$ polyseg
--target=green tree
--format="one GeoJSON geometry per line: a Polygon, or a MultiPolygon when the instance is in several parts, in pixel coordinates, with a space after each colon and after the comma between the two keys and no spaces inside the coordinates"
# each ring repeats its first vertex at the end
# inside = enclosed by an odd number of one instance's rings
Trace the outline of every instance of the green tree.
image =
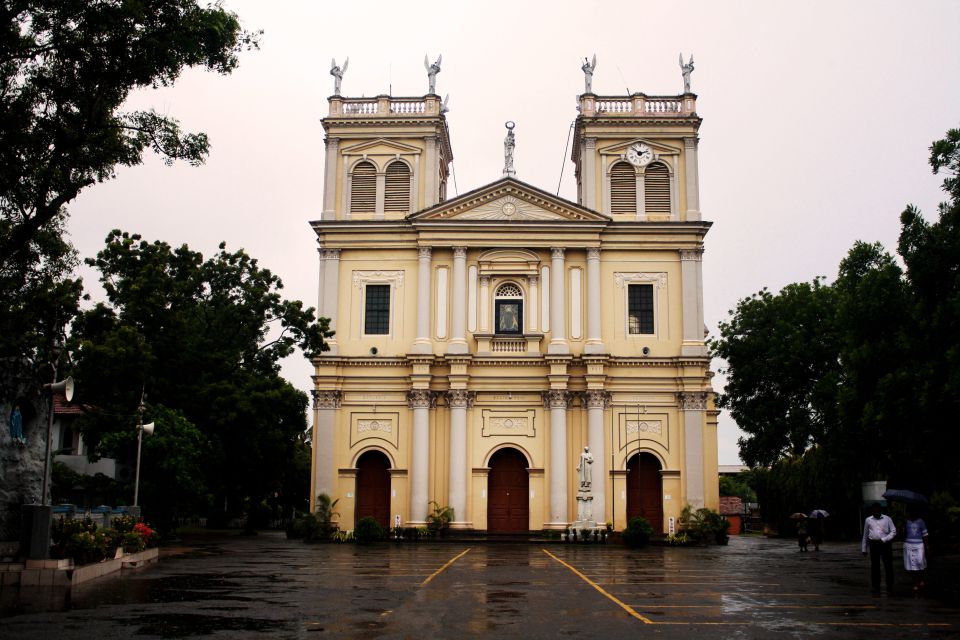
{"type": "Polygon", "coordinates": [[[5,264],[14,254],[28,249],[39,230],[62,218],[63,207],[88,186],[114,177],[117,166],[137,166],[148,148],[162,155],[168,163],[182,159],[194,164],[202,163],[210,145],[205,135],[182,132],[177,120],[154,111],[123,111],[123,105],[132,90],[173,84],[185,68],[202,67],[227,75],[238,65],[238,52],[257,45],[257,34],[242,30],[237,16],[216,5],[201,7],[193,0],[7,0],[0,11],[0,264],[5,264]]]}
{"type": "Polygon", "coordinates": [[[86,402],[104,408],[81,425],[86,440],[91,446],[110,445],[112,436],[125,430],[129,434],[142,389],[152,400],[181,413],[206,439],[203,470],[206,487],[219,509],[226,503],[231,516],[245,505],[259,505],[268,497],[284,494],[291,482],[291,462],[302,447],[307,397],[279,376],[279,362],[299,347],[309,355],[322,352],[329,333],[327,320],[315,321],[313,309],[281,297],[282,281],[243,251],[228,252],[224,245],[208,260],[185,245],[175,249],[165,243],[144,241],[140,236],[114,231],[108,236],[106,247],[88,262],[99,270],[108,301],[82,314],[73,325],[78,344],[76,377],[84,385],[86,402]]]}
{"type": "Polygon", "coordinates": [[[729,321],[719,323],[720,337],[710,342],[713,355],[724,359],[726,363],[721,372],[727,375],[726,389],[718,397],[718,406],[730,410],[733,419],[748,436],[739,440],[742,459],[750,466],[767,466],[788,455],[799,455],[812,445],[823,441],[836,422],[836,387],[839,377],[839,345],[836,327],[834,290],[816,279],[811,283],[790,284],[776,295],[765,289],[739,302],[729,321]]]}

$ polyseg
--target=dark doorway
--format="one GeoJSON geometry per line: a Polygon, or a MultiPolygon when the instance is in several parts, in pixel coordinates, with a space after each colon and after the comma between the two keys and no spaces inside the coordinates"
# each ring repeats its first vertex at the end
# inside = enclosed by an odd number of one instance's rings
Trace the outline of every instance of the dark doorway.
{"type": "Polygon", "coordinates": [[[390,465],[389,459],[382,453],[378,451],[369,451],[360,456],[357,462],[356,497],[355,521],[367,516],[371,516],[383,527],[390,527],[390,510],[391,484],[389,471],[390,465]]]}
{"type": "Polygon", "coordinates": [[[489,464],[487,529],[491,532],[527,532],[529,528],[529,482],[528,465],[525,456],[516,449],[506,448],[498,451],[491,457],[489,464]]]}
{"type": "Polygon", "coordinates": [[[640,453],[630,458],[627,465],[627,519],[640,515],[651,524],[656,534],[663,533],[662,484],[661,465],[656,457],[648,453],[640,453]]]}

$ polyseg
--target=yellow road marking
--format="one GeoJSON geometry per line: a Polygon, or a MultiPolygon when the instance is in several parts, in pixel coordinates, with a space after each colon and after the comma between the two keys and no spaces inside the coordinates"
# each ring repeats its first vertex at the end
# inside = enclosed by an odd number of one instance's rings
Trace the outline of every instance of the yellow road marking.
{"type": "Polygon", "coordinates": [[[543,552],[556,561],[570,570],[576,575],[582,579],[599,592],[622,608],[632,616],[640,620],[646,624],[655,624],[652,620],[640,614],[630,607],[606,591],[575,568],[554,555],[545,549],[542,549],[543,552]]]}
{"type": "Polygon", "coordinates": [[[425,586],[429,583],[438,575],[445,570],[461,557],[470,551],[471,548],[468,548],[450,560],[436,571],[425,579],[420,585],[421,587],[425,586]]]}

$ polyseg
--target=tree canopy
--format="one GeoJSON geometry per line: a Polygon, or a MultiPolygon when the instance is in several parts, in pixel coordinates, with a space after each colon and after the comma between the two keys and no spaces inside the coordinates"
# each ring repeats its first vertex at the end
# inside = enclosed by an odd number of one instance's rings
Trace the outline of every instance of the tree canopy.
{"type": "Polygon", "coordinates": [[[741,458],[752,466],[771,467],[767,476],[757,476],[760,499],[794,510],[833,500],[848,504],[859,499],[857,489],[862,481],[887,478],[889,485],[960,495],[960,469],[950,461],[960,442],[960,432],[953,428],[960,410],[960,130],[956,128],[931,146],[930,163],[935,173],[945,174],[943,188],[949,198],[940,205],[938,220],[929,223],[913,205],[902,212],[898,252],[904,266],[880,245],[856,242],[840,265],[835,282],[792,283],[776,294],[764,290],[740,302],[720,326],[720,336],[711,342],[713,353],[725,360],[726,390],[717,398],[747,435],[740,440],[741,458]],[[783,496],[789,489],[793,504],[783,496]]]}
{"type": "MultiPolygon", "coordinates": [[[[230,252],[222,245],[210,259],[184,245],[176,248],[162,242],[147,242],[139,236],[113,230],[104,249],[87,262],[98,270],[108,300],[79,315],[72,329],[77,344],[75,376],[83,386],[85,402],[101,408],[81,425],[86,442],[103,454],[128,456],[139,397],[144,390],[149,401],[146,421],[165,411],[176,411],[177,438],[188,438],[182,449],[202,458],[202,482],[193,481],[191,467],[199,458],[176,462],[181,471],[165,471],[170,477],[184,479],[236,514],[246,503],[257,505],[267,496],[289,490],[289,477],[306,422],[307,397],[279,376],[279,362],[298,347],[308,354],[321,353],[329,333],[326,320],[314,321],[314,310],[281,297],[282,281],[243,251],[230,252]]],[[[168,427],[158,422],[157,434],[168,427]]]]}
{"type": "Polygon", "coordinates": [[[0,11],[0,250],[0,265],[29,247],[39,231],[62,215],[63,207],[88,186],[114,177],[116,167],[138,165],[148,147],[163,156],[168,163],[182,159],[196,165],[203,162],[210,144],[203,133],[184,133],[176,119],[152,110],[123,112],[123,105],[132,90],[172,84],[187,67],[201,67],[227,75],[237,66],[239,51],[257,45],[257,34],[242,30],[237,16],[217,5],[202,7],[194,0],[7,0],[0,11]]]}

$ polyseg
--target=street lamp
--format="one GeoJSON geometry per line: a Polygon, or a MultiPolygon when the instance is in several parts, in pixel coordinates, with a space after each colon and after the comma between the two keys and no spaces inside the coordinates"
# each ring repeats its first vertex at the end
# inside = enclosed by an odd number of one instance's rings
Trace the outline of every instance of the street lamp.
{"type": "Polygon", "coordinates": [[[152,422],[145,424],[143,422],[143,415],[145,408],[141,398],[141,402],[138,408],[139,417],[137,429],[138,429],[138,439],[137,456],[135,476],[135,486],[133,506],[138,507],[139,482],[142,442],[142,438],[144,433],[152,436],[156,423],[152,422]]]}

